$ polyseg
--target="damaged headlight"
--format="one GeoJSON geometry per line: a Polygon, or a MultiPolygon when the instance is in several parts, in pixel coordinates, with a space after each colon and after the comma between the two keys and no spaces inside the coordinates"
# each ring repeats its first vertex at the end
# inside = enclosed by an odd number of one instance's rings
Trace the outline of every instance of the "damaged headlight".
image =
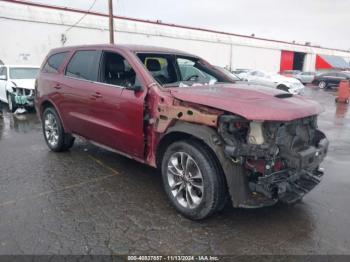
{"type": "Polygon", "coordinates": [[[259,145],[264,144],[265,141],[263,133],[263,122],[257,121],[254,121],[250,122],[250,127],[248,137],[248,141],[250,144],[259,145]]]}
{"type": "Polygon", "coordinates": [[[279,150],[275,144],[268,143],[264,134],[264,121],[250,121],[234,116],[225,116],[220,118],[219,123],[219,132],[221,136],[225,143],[225,152],[228,157],[249,157],[260,158],[269,156],[272,157],[278,154],[279,150]]]}

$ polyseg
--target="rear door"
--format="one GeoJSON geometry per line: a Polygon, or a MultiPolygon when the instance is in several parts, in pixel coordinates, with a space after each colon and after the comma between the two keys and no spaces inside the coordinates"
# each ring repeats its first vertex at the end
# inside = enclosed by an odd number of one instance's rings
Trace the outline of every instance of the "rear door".
{"type": "Polygon", "coordinates": [[[60,82],[61,87],[63,90],[62,94],[64,97],[60,105],[60,111],[63,112],[66,124],[73,133],[80,135],[88,139],[94,140],[95,137],[99,137],[98,128],[100,124],[99,118],[100,112],[104,110],[103,98],[96,83],[98,79],[98,72],[101,54],[101,51],[97,50],[77,50],[71,56],[65,68],[62,79],[60,82]]]}
{"type": "Polygon", "coordinates": [[[324,77],[327,83],[331,85],[336,85],[340,82],[340,78],[336,72],[330,72],[328,73],[324,76],[324,77]]]}
{"type": "Polygon", "coordinates": [[[343,80],[347,80],[348,78],[348,76],[344,73],[340,72],[338,73],[337,74],[337,75],[339,82],[343,80]]]}

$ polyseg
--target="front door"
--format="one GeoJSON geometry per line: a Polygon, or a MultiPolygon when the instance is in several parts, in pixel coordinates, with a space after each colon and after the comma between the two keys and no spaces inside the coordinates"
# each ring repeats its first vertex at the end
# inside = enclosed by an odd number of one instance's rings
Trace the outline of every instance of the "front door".
{"type": "Polygon", "coordinates": [[[107,144],[119,151],[138,158],[143,158],[144,148],[144,100],[146,92],[146,87],[140,91],[136,92],[132,89],[136,86],[140,86],[141,84],[134,69],[128,61],[121,54],[114,51],[107,51],[103,53],[100,71],[100,77],[99,81],[101,82],[99,91],[103,98],[104,110],[99,111],[100,126],[98,127],[99,131],[107,141],[103,144],[107,144]]]}

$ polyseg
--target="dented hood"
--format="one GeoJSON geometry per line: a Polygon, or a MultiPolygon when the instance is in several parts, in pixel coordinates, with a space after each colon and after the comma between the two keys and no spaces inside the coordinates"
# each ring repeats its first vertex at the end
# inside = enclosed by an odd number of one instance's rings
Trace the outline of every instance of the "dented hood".
{"type": "Polygon", "coordinates": [[[291,121],[296,119],[318,114],[322,111],[322,107],[316,102],[300,96],[283,97],[277,97],[282,94],[289,96],[288,93],[275,89],[252,85],[238,84],[218,84],[214,85],[170,88],[171,94],[176,98],[183,101],[194,103],[230,112],[243,117],[249,120],[291,121]]]}

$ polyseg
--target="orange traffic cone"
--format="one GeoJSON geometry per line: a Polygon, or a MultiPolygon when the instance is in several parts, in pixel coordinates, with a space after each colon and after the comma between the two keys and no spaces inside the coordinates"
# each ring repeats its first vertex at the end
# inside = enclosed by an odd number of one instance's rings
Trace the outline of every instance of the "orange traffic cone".
{"type": "Polygon", "coordinates": [[[350,91],[350,82],[347,80],[342,80],[339,85],[337,93],[337,99],[336,97],[335,102],[340,102],[348,104],[349,103],[350,91]]]}

